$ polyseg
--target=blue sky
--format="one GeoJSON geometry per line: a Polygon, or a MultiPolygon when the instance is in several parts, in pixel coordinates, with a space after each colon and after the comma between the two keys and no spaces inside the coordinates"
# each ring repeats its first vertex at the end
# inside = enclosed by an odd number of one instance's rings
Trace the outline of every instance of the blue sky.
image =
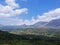
{"type": "Polygon", "coordinates": [[[28,8],[28,15],[24,16],[25,15],[21,15],[21,19],[22,18],[26,19],[24,18],[28,19],[26,18],[31,18],[32,16],[36,17],[38,15],[42,15],[42,14],[51,10],[53,10],[60,7],[60,0],[26,0],[26,2],[24,2],[21,0],[19,3],[19,0],[17,2],[22,6],[20,7],[24,7],[28,8]],[[27,16],[29,17],[26,17],[27,16]]]}
{"type": "Polygon", "coordinates": [[[0,23],[5,25],[9,25],[9,24],[13,25],[17,24],[18,25],[25,24],[29,25],[29,24],[33,24],[39,21],[48,21],[49,19],[49,21],[53,19],[60,18],[59,14],[60,14],[59,10],[60,12],[60,0],[0,0],[0,10],[1,8],[0,15],[0,23]],[[48,17],[48,18],[45,17],[49,16],[48,17]],[[58,12],[59,12],[59,13],[58,14],[58,12]],[[56,13],[56,14],[55,15],[55,13],[56,13]],[[4,24],[4,22],[5,22],[5,23],[4,24]],[[23,24],[23,22],[24,22],[24,23],[23,24]],[[33,23],[31,23],[31,22],[32,22],[33,23]]]}

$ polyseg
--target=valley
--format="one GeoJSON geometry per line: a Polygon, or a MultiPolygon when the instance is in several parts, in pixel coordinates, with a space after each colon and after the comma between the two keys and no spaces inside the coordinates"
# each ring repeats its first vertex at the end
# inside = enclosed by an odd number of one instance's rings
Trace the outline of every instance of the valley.
{"type": "Polygon", "coordinates": [[[60,19],[57,19],[53,20],[49,22],[39,22],[33,25],[24,25],[26,24],[22,25],[7,25],[3,26],[5,25],[0,25],[0,45],[60,45],[60,27],[59,29],[60,25],[60,20],[59,22],[60,19]]]}
{"type": "Polygon", "coordinates": [[[60,45],[60,29],[53,29],[39,28],[26,28],[18,30],[13,30],[9,32],[8,31],[4,31],[0,30],[0,45],[60,45]]]}

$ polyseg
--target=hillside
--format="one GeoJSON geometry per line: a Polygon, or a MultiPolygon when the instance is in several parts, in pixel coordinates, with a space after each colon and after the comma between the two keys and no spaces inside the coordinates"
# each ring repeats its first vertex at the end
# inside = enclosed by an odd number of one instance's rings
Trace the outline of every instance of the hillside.
{"type": "Polygon", "coordinates": [[[56,37],[56,34],[54,33],[60,32],[60,28],[56,29],[52,28],[25,28],[18,30],[14,30],[10,31],[10,33],[20,35],[25,35],[23,34],[27,35],[25,34],[34,35],[41,35],[51,37],[56,37]]]}
{"type": "Polygon", "coordinates": [[[48,27],[52,27],[59,28],[60,26],[60,19],[55,19],[53,20],[49,22],[48,23],[48,24],[44,25],[48,27]]]}
{"type": "Polygon", "coordinates": [[[7,32],[3,31],[0,30],[0,45],[60,45],[60,38],[54,37],[50,37],[39,35],[19,35],[11,34],[7,32]]]}

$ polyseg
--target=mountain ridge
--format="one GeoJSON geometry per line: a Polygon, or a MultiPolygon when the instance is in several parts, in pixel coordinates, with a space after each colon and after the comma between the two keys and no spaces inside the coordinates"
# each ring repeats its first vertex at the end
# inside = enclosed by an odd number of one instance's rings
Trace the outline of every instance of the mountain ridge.
{"type": "Polygon", "coordinates": [[[46,28],[44,27],[49,28],[59,28],[60,26],[60,19],[54,19],[54,20],[47,22],[38,22],[32,25],[25,25],[27,24],[19,25],[5,25],[7,26],[3,25],[0,25],[0,29],[3,30],[17,30],[23,28],[43,28],[41,27],[46,28]]]}

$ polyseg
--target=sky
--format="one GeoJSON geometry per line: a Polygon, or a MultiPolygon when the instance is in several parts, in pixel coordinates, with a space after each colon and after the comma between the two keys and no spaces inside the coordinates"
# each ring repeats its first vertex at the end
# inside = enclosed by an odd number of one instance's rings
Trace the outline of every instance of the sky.
{"type": "Polygon", "coordinates": [[[28,25],[32,25],[38,22],[48,22],[52,20],[60,18],[60,0],[0,0],[0,24],[3,25],[21,25],[25,24],[28,25]]]}

